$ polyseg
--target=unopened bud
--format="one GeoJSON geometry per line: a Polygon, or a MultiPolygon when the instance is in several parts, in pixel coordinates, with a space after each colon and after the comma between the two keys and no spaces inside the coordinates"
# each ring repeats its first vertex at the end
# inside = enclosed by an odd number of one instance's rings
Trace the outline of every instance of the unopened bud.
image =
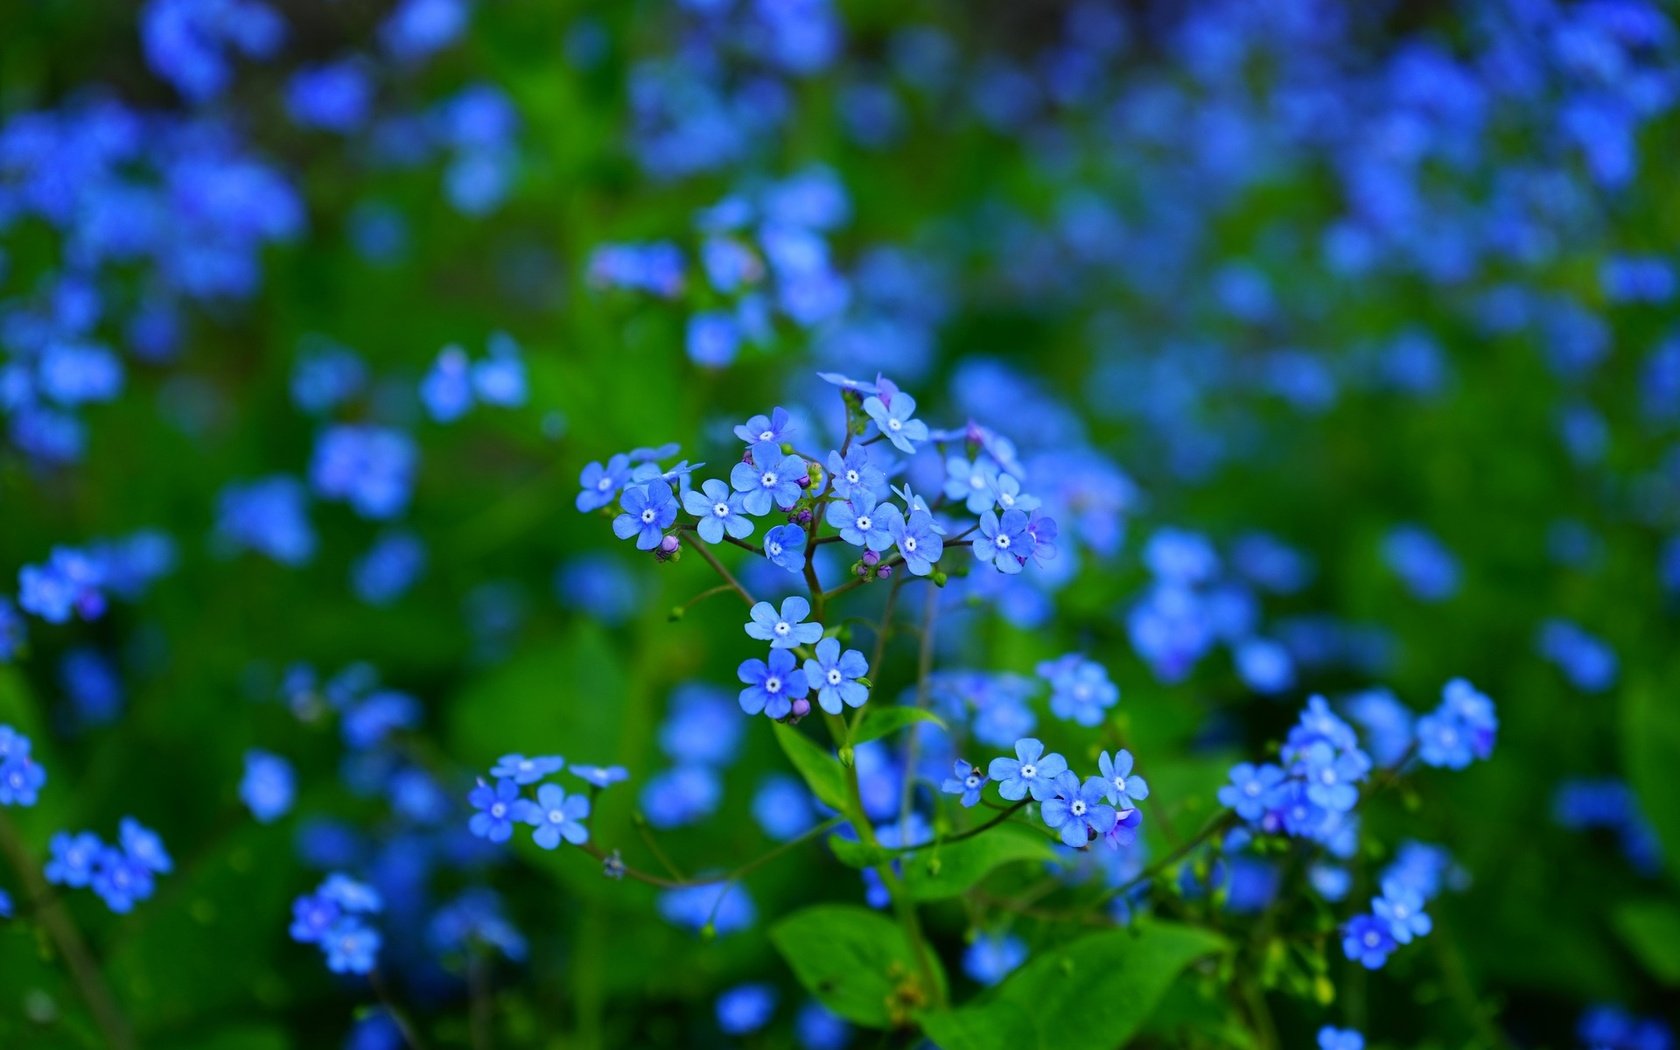
{"type": "Polygon", "coordinates": [[[666,554],[671,554],[676,552],[680,546],[680,539],[675,533],[666,535],[660,540],[659,549],[666,554]]]}
{"type": "Polygon", "coordinates": [[[884,580],[890,578],[893,572],[893,567],[889,565],[882,565],[877,570],[876,574],[878,578],[884,580]]]}
{"type": "Polygon", "coordinates": [[[863,564],[873,567],[878,563],[880,559],[879,554],[871,550],[866,550],[862,557],[863,564]]]}
{"type": "Polygon", "coordinates": [[[935,586],[943,588],[948,581],[948,575],[942,571],[936,571],[931,575],[931,579],[935,586]]]}
{"type": "Polygon", "coordinates": [[[809,701],[803,698],[792,701],[791,708],[792,713],[795,718],[802,718],[809,714],[811,708],[809,701]]]}

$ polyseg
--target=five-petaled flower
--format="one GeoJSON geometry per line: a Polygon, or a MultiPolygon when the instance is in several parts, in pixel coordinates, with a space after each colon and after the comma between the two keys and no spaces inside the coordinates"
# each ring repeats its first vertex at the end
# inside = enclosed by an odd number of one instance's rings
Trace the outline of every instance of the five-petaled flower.
{"type": "Polygon", "coordinates": [[[683,509],[699,518],[695,530],[704,541],[711,543],[721,542],[725,534],[735,538],[743,538],[751,534],[754,524],[744,513],[745,497],[740,493],[732,492],[729,486],[719,479],[706,479],[699,490],[691,489],[682,495],[683,509]]]}
{"type": "Polygon", "coordinates": [[[953,767],[954,776],[945,780],[941,788],[942,792],[960,796],[960,803],[965,807],[971,808],[979,803],[983,787],[988,779],[985,772],[963,760],[956,760],[953,767]]]}
{"type": "Polygon", "coordinates": [[[1109,803],[1121,809],[1134,809],[1137,801],[1148,797],[1150,791],[1144,777],[1132,773],[1134,762],[1133,756],[1128,750],[1119,749],[1112,758],[1106,750],[1099,755],[1098,764],[1105,786],[1105,796],[1109,803]]]}
{"type": "Polygon", "coordinates": [[[1065,770],[1054,781],[1054,795],[1041,801],[1041,815],[1047,827],[1059,830],[1062,842],[1071,847],[1080,848],[1086,846],[1093,835],[1102,836],[1114,828],[1117,818],[1116,810],[1104,801],[1108,788],[1106,782],[1096,777],[1087,778],[1082,784],[1074,773],[1065,770]]]}
{"type": "Polygon", "coordinates": [[[988,772],[991,779],[998,782],[1000,795],[1009,801],[1019,801],[1030,793],[1034,800],[1042,802],[1054,795],[1054,780],[1069,769],[1066,760],[1057,753],[1045,754],[1043,744],[1035,738],[1023,738],[1015,743],[1016,758],[998,757],[989,762],[988,772]]]}
{"type": "Polygon", "coordinates": [[[632,486],[625,490],[620,502],[622,512],[613,521],[613,531],[621,540],[635,536],[637,549],[651,550],[658,546],[665,530],[675,521],[678,508],[669,484],[662,480],[652,480],[643,485],[632,486]]]}
{"type": "Polygon", "coordinates": [[[742,662],[738,668],[738,678],[747,687],[740,691],[739,702],[744,712],[755,715],[763,712],[773,719],[784,719],[793,711],[793,700],[804,698],[808,691],[808,678],[797,665],[795,656],[786,649],[771,649],[767,660],[751,659],[742,662]]]}
{"type": "Polygon", "coordinates": [[[831,714],[840,714],[842,706],[859,707],[868,699],[868,687],[858,680],[868,675],[869,669],[865,656],[857,650],[847,649],[842,653],[839,641],[833,638],[825,638],[817,644],[814,658],[805,660],[804,671],[811,689],[816,690],[818,703],[823,710],[831,714]]]}
{"type": "Polygon", "coordinates": [[[561,787],[552,783],[546,783],[537,789],[533,838],[537,845],[546,850],[556,849],[562,839],[576,845],[588,841],[588,830],[581,821],[590,815],[591,804],[588,798],[580,794],[567,795],[561,787]]]}
{"type": "Polygon", "coordinates": [[[750,610],[750,621],[744,625],[745,633],[752,638],[769,642],[773,649],[787,649],[814,643],[823,636],[823,627],[820,623],[803,621],[810,611],[810,603],[803,597],[796,595],[785,598],[779,612],[769,602],[759,601],[750,610]]]}

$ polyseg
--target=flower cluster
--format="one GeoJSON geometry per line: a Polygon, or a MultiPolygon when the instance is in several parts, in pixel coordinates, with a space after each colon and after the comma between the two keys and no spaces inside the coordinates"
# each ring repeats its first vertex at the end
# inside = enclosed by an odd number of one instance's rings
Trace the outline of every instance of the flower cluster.
{"type": "Polygon", "coordinates": [[[92,832],[58,832],[50,841],[50,857],[45,866],[45,877],[49,883],[70,888],[90,887],[113,912],[125,914],[154,893],[156,876],[171,873],[173,862],[157,834],[129,817],[120,822],[118,844],[105,844],[92,832]]]}
{"type": "Polygon", "coordinates": [[[1015,743],[1016,758],[1000,757],[992,759],[985,772],[958,759],[953,768],[954,775],[940,785],[944,793],[957,795],[965,809],[978,804],[987,781],[995,782],[1001,799],[1024,805],[1029,797],[1039,805],[1039,817],[1069,847],[1082,848],[1098,840],[1114,850],[1134,843],[1143,817],[1136,804],[1150,795],[1146,779],[1133,773],[1134,758],[1129,751],[1103,752],[1098,757],[1099,774],[1080,779],[1061,754],[1046,753],[1042,742],[1034,738],[1022,738],[1015,743]]]}
{"type": "Polygon", "coordinates": [[[333,973],[366,975],[376,968],[383,937],[367,917],[379,914],[385,906],[381,896],[375,889],[344,874],[334,872],[314,892],[299,897],[293,902],[290,936],[298,943],[318,945],[329,968],[333,973]]]}
{"type": "Polygon", "coordinates": [[[539,847],[553,851],[564,841],[578,846],[588,842],[589,832],[583,821],[590,815],[593,792],[629,777],[621,767],[571,766],[570,773],[590,785],[590,794],[567,793],[561,786],[546,779],[566,767],[566,761],[558,756],[527,757],[516,753],[503,756],[490,771],[494,784],[480,780],[468,798],[475,811],[468,823],[473,834],[497,843],[509,841],[516,823],[533,827],[532,837],[539,847]],[[524,795],[523,788],[537,784],[533,799],[524,795]]]}
{"type": "Polygon", "coordinates": [[[46,781],[46,773],[43,767],[31,757],[31,741],[11,726],[0,724],[0,805],[27,807],[35,804],[40,790],[46,781]]]}

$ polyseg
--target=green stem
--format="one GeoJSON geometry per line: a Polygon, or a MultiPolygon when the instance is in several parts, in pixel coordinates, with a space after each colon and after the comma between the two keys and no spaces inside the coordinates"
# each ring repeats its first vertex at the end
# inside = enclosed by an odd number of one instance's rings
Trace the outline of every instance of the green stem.
{"type": "MultiPolygon", "coordinates": [[[[628,866],[624,867],[624,874],[631,879],[660,888],[670,889],[719,884],[737,880],[813,838],[820,836],[844,823],[844,818],[835,817],[816,826],[738,867],[718,875],[668,879],[628,866]]],[[[582,852],[604,862],[608,854],[595,843],[587,842],[578,847],[582,852]]]]}
{"type": "Polygon", "coordinates": [[[716,557],[705,542],[696,534],[690,532],[689,542],[692,547],[717,573],[727,586],[734,590],[750,607],[757,603],[754,598],[716,557]]]}

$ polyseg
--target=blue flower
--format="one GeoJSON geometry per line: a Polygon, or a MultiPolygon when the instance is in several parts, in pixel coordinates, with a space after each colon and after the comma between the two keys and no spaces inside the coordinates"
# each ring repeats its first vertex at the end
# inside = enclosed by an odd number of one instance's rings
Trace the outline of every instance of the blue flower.
{"type": "Polygon", "coordinates": [[[966,808],[971,808],[979,803],[983,788],[988,779],[984,771],[962,760],[956,760],[953,767],[954,777],[945,779],[941,787],[942,792],[960,796],[960,803],[966,808]]]}
{"type": "Polygon", "coordinates": [[[630,477],[630,458],[622,453],[612,457],[605,466],[598,462],[592,462],[586,465],[580,475],[581,490],[576,498],[576,507],[581,512],[590,512],[609,505],[630,477]]]}
{"type": "Polygon", "coordinates": [[[18,607],[51,623],[64,624],[75,614],[88,621],[98,619],[105,610],[105,599],[100,589],[104,584],[104,573],[100,565],[86,554],[71,548],[53,548],[46,565],[25,565],[19,571],[18,607]]]}
{"type": "Polygon", "coordinates": [[[822,637],[824,627],[817,622],[804,623],[804,617],[810,613],[810,604],[805,598],[795,595],[784,599],[779,613],[769,602],[760,601],[750,609],[750,621],[744,625],[745,633],[752,638],[770,642],[772,649],[790,649],[800,645],[810,645],[822,637]]]}
{"type": "Polygon", "coordinates": [[[377,913],[383,909],[383,900],[380,894],[370,886],[339,872],[332,872],[316,891],[320,896],[332,902],[345,912],[354,914],[377,913]]]}
{"type": "Polygon", "coordinates": [[[1310,698],[1300,717],[1299,723],[1291,729],[1282,750],[1285,759],[1294,759],[1316,742],[1324,742],[1337,752],[1357,750],[1358,743],[1356,731],[1332,711],[1323,696],[1315,695],[1310,698]]]}
{"type": "Polygon", "coordinates": [[[113,912],[125,914],[131,911],[136,903],[151,896],[155,885],[152,869],[118,847],[104,846],[95,857],[91,887],[113,912]]]}
{"type": "Polygon", "coordinates": [[[803,569],[807,537],[803,527],[790,523],[768,529],[764,539],[764,551],[770,562],[787,571],[797,574],[803,569]]]}
{"type": "Polygon", "coordinates": [[[748,460],[735,464],[730,473],[730,485],[743,495],[743,506],[747,513],[756,516],[768,514],[773,504],[785,510],[793,507],[803,495],[801,481],[807,477],[807,468],[804,460],[797,455],[783,455],[777,445],[757,444],[750,451],[748,460]]]}
{"type": "Polygon", "coordinates": [[[1372,970],[1381,968],[1390,954],[1395,950],[1396,942],[1384,921],[1374,916],[1360,915],[1351,920],[1343,930],[1343,950],[1349,960],[1358,962],[1366,968],[1372,970]]]}
{"type": "Polygon", "coordinates": [[[988,933],[977,936],[965,952],[963,959],[963,971],[980,985],[991,986],[1000,982],[1023,963],[1027,956],[1026,946],[1019,938],[1000,933],[988,933]]]}
{"type": "Polygon", "coordinates": [[[1246,821],[1257,821],[1270,809],[1277,807],[1281,800],[1279,788],[1285,777],[1284,769],[1268,763],[1259,766],[1249,763],[1240,763],[1230,770],[1230,783],[1219,790],[1218,800],[1221,804],[1234,810],[1240,818],[1246,821]]]}
{"type": "Polygon", "coordinates": [[[931,514],[925,511],[913,511],[906,520],[895,514],[889,522],[888,527],[894,543],[902,554],[906,567],[914,576],[928,576],[943,553],[943,540],[938,526],[931,514]]]}
{"type": "Polygon", "coordinates": [[[1447,712],[1438,711],[1420,717],[1415,727],[1420,759],[1429,766],[1456,769],[1466,768],[1474,759],[1468,735],[1460,721],[1447,712]]]}
{"type": "Polygon", "coordinates": [[[802,1050],[844,1050],[851,1038],[851,1027],[813,998],[802,1007],[795,1020],[795,1027],[802,1050]]]}
{"type": "Polygon", "coordinates": [[[1121,749],[1112,758],[1106,750],[1099,755],[1098,765],[1105,783],[1105,796],[1110,804],[1122,809],[1134,809],[1137,801],[1148,798],[1149,789],[1144,777],[1132,774],[1134,759],[1129,750],[1121,749]]]}
{"type": "Polygon", "coordinates": [[[45,877],[49,883],[74,888],[87,887],[92,881],[95,863],[105,847],[96,835],[89,832],[75,833],[57,832],[49,842],[50,857],[45,867],[45,877]]]}
{"type": "Polygon", "coordinates": [[[742,710],[751,715],[764,713],[773,719],[785,719],[793,710],[793,700],[803,698],[809,689],[808,679],[797,666],[795,656],[786,649],[771,649],[768,660],[748,659],[738,667],[738,679],[748,687],[740,690],[739,699],[742,710]]]}
{"type": "Polygon", "coordinates": [[[1037,672],[1049,680],[1052,690],[1050,701],[1052,711],[1057,717],[1072,720],[1081,726],[1094,727],[1101,723],[1106,710],[1113,707],[1119,700],[1119,689],[1110,681],[1105,667],[1076,653],[1038,664],[1037,672]]]}
{"type": "Polygon", "coordinates": [[[1041,507],[1041,501],[1036,497],[1022,493],[1019,480],[1012,475],[1000,472],[992,479],[989,494],[996,503],[999,509],[1005,511],[1012,510],[1033,511],[1041,507]]]}
{"type": "Polygon", "coordinates": [[[46,779],[45,769],[32,760],[30,740],[7,725],[0,725],[0,805],[33,806],[46,779]]]}
{"type": "Polygon", "coordinates": [[[747,1035],[760,1030],[768,1024],[774,1012],[777,996],[774,988],[766,984],[747,984],[728,990],[718,997],[716,1008],[716,1014],[719,1026],[728,1035],[747,1035]]]}
{"type": "Polygon", "coordinates": [[[9,919],[13,917],[15,913],[13,902],[11,897],[5,890],[0,890],[0,919],[9,919]]]}
{"type": "Polygon", "coordinates": [[[837,451],[830,452],[827,461],[831,490],[833,494],[841,499],[850,499],[861,493],[868,494],[878,499],[888,490],[884,472],[871,464],[868,449],[860,445],[850,449],[844,457],[837,451]]]}
{"type": "Polygon", "coordinates": [[[338,425],[330,427],[319,436],[311,466],[311,482],[317,492],[325,498],[345,500],[361,517],[378,520],[396,517],[406,508],[410,499],[419,454],[411,438],[401,431],[370,425],[338,425]]]}
{"type": "Polygon", "coordinates": [[[1055,779],[1055,795],[1041,801],[1041,816],[1047,827],[1059,830],[1063,843],[1074,848],[1085,848],[1093,835],[1102,836],[1114,828],[1117,818],[1115,808],[1103,802],[1108,786],[1101,778],[1089,777],[1082,785],[1077,776],[1070,771],[1064,771],[1055,779]]]}
{"type": "Polygon", "coordinates": [[[291,808],[295,793],[295,778],[291,764],[285,758],[257,749],[246,751],[244,762],[244,773],[239,786],[239,796],[258,822],[266,824],[283,817],[291,808]]]}
{"type": "Polygon", "coordinates": [[[275,476],[247,483],[226,486],[218,495],[216,533],[219,541],[231,547],[249,549],[290,567],[309,561],[315,551],[317,539],[308,517],[307,491],[298,480],[284,476],[275,476]]]}
{"type": "Polygon", "coordinates": [[[449,423],[466,414],[473,405],[469,358],[463,349],[451,344],[442,350],[431,369],[421,381],[419,392],[421,400],[431,418],[437,423],[449,423]]]}
{"type": "Polygon", "coordinates": [[[588,840],[588,829],[580,822],[589,815],[591,806],[588,798],[578,794],[568,796],[557,784],[545,783],[538,789],[533,815],[536,828],[533,837],[537,845],[546,850],[556,849],[562,839],[573,844],[582,844],[588,840]]]}
{"type": "Polygon", "coordinates": [[[877,425],[882,435],[903,453],[914,454],[915,443],[928,440],[929,433],[926,424],[913,418],[917,402],[909,395],[901,392],[885,378],[877,378],[876,394],[865,398],[863,405],[864,411],[877,425]]]}
{"type": "Polygon", "coordinates": [[[831,714],[840,714],[843,705],[856,708],[867,701],[869,689],[857,680],[869,674],[869,667],[862,653],[854,649],[841,650],[839,641],[834,638],[823,638],[815,647],[815,658],[806,660],[803,670],[811,689],[816,690],[818,703],[823,710],[831,714]]]}
{"type": "Polygon", "coordinates": [[[630,487],[624,491],[620,504],[623,512],[614,519],[613,530],[618,539],[626,539],[635,536],[637,549],[652,550],[660,544],[664,530],[675,521],[678,509],[670,485],[661,480],[654,480],[643,485],[630,487]]]}
{"type": "Polygon", "coordinates": [[[970,513],[979,514],[991,509],[995,502],[994,493],[997,474],[996,465],[987,457],[983,455],[972,461],[963,456],[954,455],[947,458],[944,492],[948,499],[965,501],[970,513]]]}
{"type": "Polygon", "coordinates": [[[173,863],[159,836],[130,817],[124,817],[119,826],[119,838],[123,852],[134,862],[156,874],[169,874],[173,869],[173,863]]]}
{"type": "Polygon", "coordinates": [[[381,944],[381,936],[377,931],[357,920],[347,919],[339,922],[323,936],[320,943],[325,953],[328,969],[335,973],[368,974],[374,969],[381,944]]]}
{"type": "Polygon", "coordinates": [[[603,789],[629,779],[629,771],[621,766],[573,765],[570,770],[571,773],[595,787],[603,789]]]}
{"type": "Polygon", "coordinates": [[[754,527],[752,521],[743,515],[744,496],[733,492],[722,480],[709,479],[703,482],[699,491],[690,490],[683,494],[682,503],[685,510],[699,519],[695,531],[708,543],[720,543],[725,533],[732,537],[741,538],[750,535],[754,527]]]}
{"type": "Polygon", "coordinates": [[[1020,801],[1030,792],[1034,800],[1042,802],[1053,795],[1055,778],[1068,770],[1066,760],[1058,754],[1053,753],[1046,755],[1042,743],[1034,738],[1023,738],[1015,743],[1017,758],[997,757],[989,763],[988,772],[991,779],[998,782],[1000,795],[1009,801],[1020,801]]]}
{"type": "Polygon", "coordinates": [[[877,552],[888,550],[893,542],[891,522],[900,515],[896,507],[890,503],[877,505],[877,500],[872,494],[860,491],[856,496],[845,502],[836,501],[828,504],[826,518],[829,525],[839,530],[841,538],[849,544],[877,552]]]}
{"type": "Polygon", "coordinates": [[[1339,1029],[1329,1026],[1325,1026],[1320,1029],[1317,1038],[1319,1050],[1364,1050],[1364,1037],[1358,1032],[1351,1029],[1339,1029]]]}
{"type": "Polygon", "coordinates": [[[1306,780],[1308,796],[1314,804],[1335,812],[1350,812],[1357,803],[1358,793],[1355,784],[1364,777],[1369,768],[1369,762],[1361,751],[1355,750],[1337,754],[1327,742],[1317,741],[1305,750],[1301,758],[1298,771],[1306,780]]]}
{"type": "Polygon", "coordinates": [[[500,407],[515,408],[525,404],[528,393],[525,367],[517,344],[505,332],[495,332],[488,341],[488,357],[473,364],[472,374],[473,384],[480,399],[487,404],[500,407]]]}
{"type": "Polygon", "coordinates": [[[1432,930],[1432,920],[1424,911],[1424,900],[1419,891],[1398,879],[1385,879],[1382,884],[1382,895],[1373,899],[1372,910],[1375,917],[1386,923],[1390,934],[1400,944],[1410,943],[1414,936],[1426,936],[1432,930]]]}
{"type": "Polygon", "coordinates": [[[751,809],[754,818],[766,835],[777,841],[788,841],[805,832],[818,821],[815,802],[802,780],[783,774],[773,774],[765,778],[754,795],[751,809]]]}
{"type": "Polygon", "coordinates": [[[795,431],[790,415],[784,408],[778,406],[773,408],[769,417],[761,414],[752,416],[745,424],[735,426],[734,431],[735,435],[750,447],[762,443],[769,443],[779,445],[786,441],[795,431]]]}
{"type": "Polygon", "coordinates": [[[338,903],[318,892],[298,897],[293,903],[293,915],[289,930],[290,936],[299,943],[320,943],[342,916],[344,911],[338,903]]]}
{"type": "Polygon", "coordinates": [[[565,767],[565,759],[560,756],[547,756],[527,757],[516,752],[502,756],[490,770],[491,777],[511,779],[516,785],[528,785],[539,781],[565,767]]]}
{"type": "Polygon", "coordinates": [[[469,828],[474,835],[496,842],[506,842],[512,835],[514,822],[532,823],[531,802],[520,796],[518,783],[509,778],[500,778],[493,787],[482,781],[469,793],[469,803],[480,812],[473,814],[469,821],[469,828]]]}
{"type": "Polygon", "coordinates": [[[1027,531],[1028,517],[1023,511],[1007,511],[1001,517],[988,510],[979,519],[979,535],[973,542],[973,550],[979,561],[992,563],[999,571],[1010,574],[1019,573],[1032,553],[1032,539],[1027,531]]]}

